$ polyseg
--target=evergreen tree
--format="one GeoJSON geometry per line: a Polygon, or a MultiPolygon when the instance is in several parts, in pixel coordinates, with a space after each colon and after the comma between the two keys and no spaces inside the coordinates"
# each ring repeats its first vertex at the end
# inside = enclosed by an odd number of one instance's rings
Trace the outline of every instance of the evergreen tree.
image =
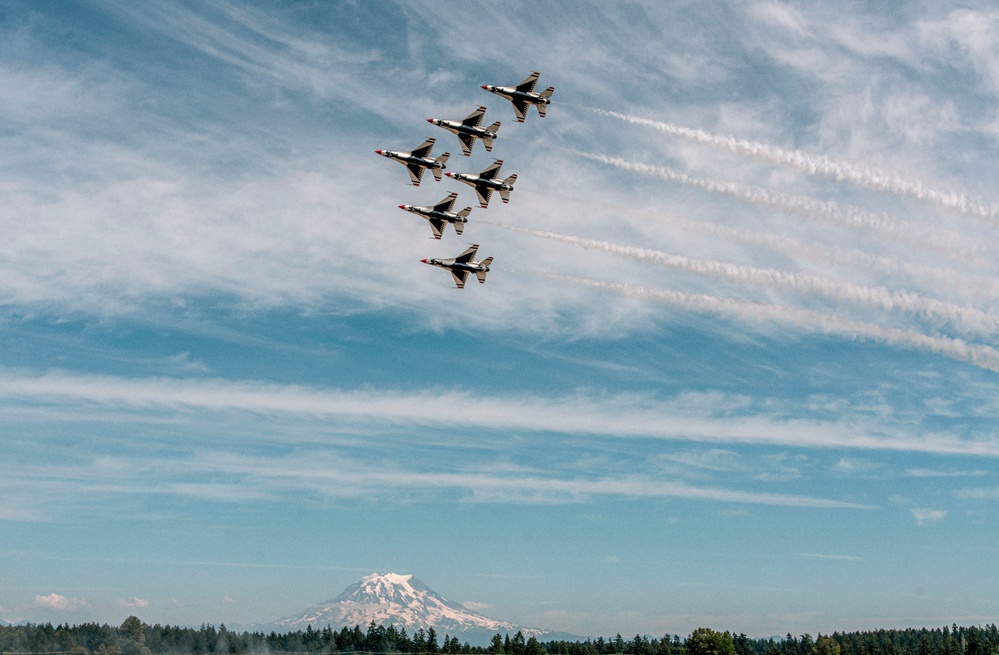
{"type": "Polygon", "coordinates": [[[723,633],[707,628],[696,628],[686,640],[686,650],[691,655],[735,655],[735,647],[731,634],[727,631],[723,633]]]}

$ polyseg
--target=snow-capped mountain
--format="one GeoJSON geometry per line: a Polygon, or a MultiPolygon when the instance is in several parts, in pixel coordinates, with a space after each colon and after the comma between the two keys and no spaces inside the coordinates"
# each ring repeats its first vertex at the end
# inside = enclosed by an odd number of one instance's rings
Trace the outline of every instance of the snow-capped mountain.
{"type": "Polygon", "coordinates": [[[378,625],[393,625],[397,628],[404,628],[411,635],[420,629],[434,628],[441,639],[447,634],[476,645],[484,645],[495,633],[513,635],[519,630],[527,637],[543,637],[553,633],[541,630],[521,627],[512,623],[495,620],[467,610],[461,605],[442,597],[412,575],[374,573],[347,588],[337,597],[329,601],[310,606],[301,614],[281,619],[269,626],[276,631],[305,630],[310,624],[315,630],[329,625],[335,629],[358,626],[364,629],[373,621],[378,625]]]}

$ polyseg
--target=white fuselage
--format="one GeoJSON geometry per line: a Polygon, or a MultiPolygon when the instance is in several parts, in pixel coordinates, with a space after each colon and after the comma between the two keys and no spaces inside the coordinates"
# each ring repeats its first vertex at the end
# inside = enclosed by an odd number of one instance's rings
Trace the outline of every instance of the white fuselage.
{"type": "Polygon", "coordinates": [[[451,178],[462,182],[471,186],[478,186],[491,188],[497,190],[513,191],[513,185],[504,183],[502,180],[488,178],[484,178],[478,175],[459,173],[449,173],[444,174],[451,178]]]}
{"type": "Polygon", "coordinates": [[[529,93],[520,91],[513,87],[509,87],[486,85],[481,87],[508,100],[520,100],[527,103],[549,105],[551,101],[549,98],[543,96],[538,93],[529,93]]]}
{"type": "Polygon", "coordinates": [[[404,164],[411,164],[425,168],[445,170],[446,165],[438,161],[438,158],[428,157],[414,157],[411,152],[401,152],[386,150],[375,150],[376,153],[404,164]]]}
{"type": "Polygon", "coordinates": [[[454,258],[442,259],[431,258],[433,259],[423,259],[421,262],[451,271],[467,271],[473,273],[490,271],[489,266],[481,264],[481,261],[474,261],[466,263],[457,262],[454,258]]]}
{"type": "Polygon", "coordinates": [[[405,205],[399,205],[399,207],[409,212],[419,214],[429,219],[435,219],[453,223],[467,223],[467,219],[456,212],[443,211],[437,211],[432,207],[405,205]]]}
{"type": "Polygon", "coordinates": [[[497,139],[497,133],[480,127],[470,126],[458,121],[451,121],[431,118],[427,120],[433,124],[443,128],[455,134],[465,134],[484,139],[497,139]]]}

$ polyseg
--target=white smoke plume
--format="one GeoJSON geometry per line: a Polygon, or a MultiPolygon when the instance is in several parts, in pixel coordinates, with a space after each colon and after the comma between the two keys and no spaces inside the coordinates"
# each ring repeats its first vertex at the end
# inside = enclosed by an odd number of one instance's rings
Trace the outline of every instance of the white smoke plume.
{"type": "Polygon", "coordinates": [[[847,181],[871,190],[893,193],[900,196],[907,196],[967,215],[994,221],[999,215],[999,204],[985,205],[980,199],[968,197],[960,193],[936,189],[926,183],[905,179],[895,174],[864,164],[836,161],[824,156],[804,153],[799,150],[790,151],[775,145],[749,141],[729,135],[722,135],[612,111],[595,109],[597,113],[630,123],[653,128],[662,133],[776,164],[786,165],[808,174],[832,177],[838,181],[847,181]]]}
{"type": "Polygon", "coordinates": [[[598,250],[637,261],[649,262],[705,276],[720,278],[736,283],[792,292],[801,295],[811,294],[886,311],[902,312],[929,320],[944,320],[970,331],[992,335],[999,327],[999,318],[974,308],[958,306],[910,292],[899,293],[883,287],[869,287],[839,282],[807,273],[796,273],[732,264],[709,260],[698,260],[653,249],[621,245],[599,240],[511,226],[501,225],[509,229],[592,250],[598,250]]]}
{"type": "MultiPolygon", "coordinates": [[[[709,222],[691,220],[655,212],[635,211],[636,215],[673,228],[712,236],[731,242],[751,245],[758,248],[766,248],[786,256],[807,258],[811,262],[823,262],[830,265],[844,263],[856,268],[878,271],[890,274],[903,274],[913,278],[931,279],[950,286],[973,285],[990,298],[999,298],[999,281],[978,275],[963,274],[951,268],[929,266],[923,262],[915,263],[902,261],[897,258],[874,254],[851,248],[819,246],[814,242],[771,233],[749,231],[726,225],[720,225],[709,222]]],[[[993,260],[989,259],[985,263],[990,266],[993,260]]]]}
{"type": "Polygon", "coordinates": [[[704,190],[709,192],[732,196],[757,205],[767,206],[808,218],[831,222],[850,229],[873,230],[886,234],[895,241],[907,245],[922,248],[928,248],[966,260],[977,259],[978,254],[965,248],[966,243],[959,237],[946,239],[943,233],[918,234],[912,226],[883,213],[875,213],[856,206],[842,205],[833,201],[821,200],[807,196],[789,195],[776,190],[689,175],[668,167],[645,164],[599,154],[567,149],[571,154],[629,171],[704,190]]]}
{"type": "Polygon", "coordinates": [[[992,371],[999,372],[999,350],[989,346],[970,344],[961,339],[932,335],[842,318],[834,314],[772,304],[764,304],[700,294],[691,294],[665,289],[652,289],[640,286],[548,273],[543,273],[548,278],[569,281],[586,287],[608,290],[630,297],[657,302],[686,310],[742,319],[758,323],[770,322],[792,326],[806,331],[840,335],[854,339],[867,339],[891,345],[904,346],[939,354],[992,371]]]}
{"type": "MultiPolygon", "coordinates": [[[[759,232],[702,220],[692,220],[668,213],[632,208],[623,213],[620,205],[587,202],[579,204],[590,208],[601,205],[606,211],[619,213],[668,226],[672,230],[683,230],[687,232],[709,235],[733,243],[748,244],[760,249],[767,249],[794,258],[804,258],[811,262],[821,262],[829,265],[846,264],[858,269],[872,270],[891,275],[903,275],[913,279],[931,280],[951,288],[973,287],[977,290],[980,297],[999,300],[999,280],[983,274],[963,272],[950,267],[929,266],[923,259],[917,262],[902,261],[896,257],[875,254],[852,248],[844,248],[837,246],[826,247],[813,240],[806,240],[768,232],[759,232]]],[[[994,268],[994,257],[974,256],[964,252],[959,261],[965,266],[979,263],[990,271],[994,268]]]]}

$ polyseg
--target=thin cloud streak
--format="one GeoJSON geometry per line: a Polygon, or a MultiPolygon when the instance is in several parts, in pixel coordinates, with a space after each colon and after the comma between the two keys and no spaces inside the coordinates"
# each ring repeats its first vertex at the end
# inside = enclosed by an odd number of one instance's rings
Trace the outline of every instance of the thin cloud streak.
{"type": "Polygon", "coordinates": [[[476,467],[475,471],[433,472],[387,467],[382,463],[371,465],[339,457],[331,459],[320,454],[298,453],[282,459],[203,453],[198,460],[187,463],[192,470],[200,468],[246,481],[246,485],[257,487],[255,493],[263,497],[304,490],[330,497],[370,497],[401,491],[418,491],[429,492],[454,491],[471,494],[464,497],[465,502],[548,504],[581,503],[602,496],[643,499],[672,498],[711,502],[835,509],[875,509],[872,505],[790,494],[756,492],[710,487],[701,487],[642,474],[565,479],[547,473],[523,474],[488,470],[490,466],[476,467]]]}
{"type": "Polygon", "coordinates": [[[712,502],[823,509],[876,509],[868,504],[795,494],[760,492],[693,485],[651,474],[638,474],[561,477],[550,471],[528,472],[510,471],[485,463],[466,471],[425,471],[415,462],[410,470],[378,461],[370,463],[322,451],[297,451],[285,456],[238,454],[205,450],[188,457],[151,459],[118,457],[119,467],[111,472],[97,465],[82,467],[52,466],[22,467],[16,485],[7,490],[10,498],[31,497],[38,507],[37,522],[78,502],[102,502],[114,497],[171,496],[215,503],[258,505],[304,494],[311,498],[342,499],[398,498],[400,493],[410,500],[431,500],[445,493],[461,502],[547,505],[589,503],[600,497],[640,499],[679,499],[712,502]],[[228,480],[219,483],[187,484],[180,479],[189,476],[228,480]],[[38,488],[39,482],[60,478],[58,487],[38,488]]]}
{"type": "MultiPolygon", "coordinates": [[[[56,405],[92,406],[102,414],[110,407],[177,412],[198,409],[210,412],[246,412],[263,416],[289,415],[326,420],[334,416],[346,426],[457,426],[502,431],[546,432],[698,442],[776,445],[804,448],[843,448],[999,457],[999,440],[963,440],[947,435],[886,434],[883,424],[870,428],[858,423],[830,423],[753,413],[747,409],[730,417],[728,405],[716,398],[706,403],[697,403],[695,398],[680,396],[665,401],[632,394],[594,397],[583,394],[567,395],[546,400],[516,395],[485,397],[460,392],[432,390],[422,392],[326,390],[303,386],[217,380],[161,378],[132,379],[58,372],[35,375],[0,371],[0,397],[13,402],[39,403],[37,410],[42,417],[56,405]]],[[[962,353],[957,341],[932,338],[800,310],[726,300],[553,275],[547,276],[696,310],[790,324],[824,332],[881,339],[906,345],[920,345],[931,351],[952,349],[962,353]]],[[[987,354],[998,368],[999,355],[991,350],[987,354]]],[[[970,349],[968,357],[979,353],[970,349]]]]}
{"type": "Polygon", "coordinates": [[[364,81],[352,72],[363,65],[378,60],[375,50],[364,51],[360,42],[345,48],[318,34],[299,33],[273,16],[248,7],[226,2],[216,3],[213,9],[221,14],[216,18],[167,0],[142,9],[134,5],[113,0],[98,0],[114,16],[125,17],[150,30],[156,31],[203,54],[244,72],[255,86],[263,79],[267,79],[280,86],[308,91],[320,97],[338,96],[361,105],[367,110],[388,116],[386,106],[371,89],[371,80],[364,81]]]}
{"type": "Polygon", "coordinates": [[[761,160],[769,163],[786,165],[811,175],[820,175],[834,178],[838,181],[848,181],[871,190],[893,193],[900,196],[907,196],[967,215],[992,221],[999,217],[999,204],[985,205],[980,199],[969,198],[964,194],[936,189],[926,183],[907,180],[895,174],[866,165],[836,161],[821,155],[809,155],[798,150],[790,151],[771,144],[749,141],[728,135],[721,135],[612,111],[593,109],[597,113],[633,124],[650,127],[662,133],[761,160]]]}

